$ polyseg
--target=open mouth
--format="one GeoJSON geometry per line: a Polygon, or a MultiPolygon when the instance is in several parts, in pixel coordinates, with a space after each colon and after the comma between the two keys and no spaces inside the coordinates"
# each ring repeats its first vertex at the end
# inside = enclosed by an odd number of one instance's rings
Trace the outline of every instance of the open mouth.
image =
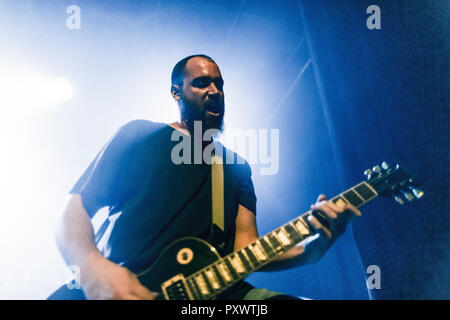
{"type": "Polygon", "coordinates": [[[220,113],[219,112],[215,113],[208,110],[205,112],[213,116],[217,116],[216,117],[220,115],[220,113]]]}
{"type": "Polygon", "coordinates": [[[208,104],[206,107],[206,113],[216,117],[220,115],[221,111],[221,109],[219,105],[215,104],[208,104]]]}

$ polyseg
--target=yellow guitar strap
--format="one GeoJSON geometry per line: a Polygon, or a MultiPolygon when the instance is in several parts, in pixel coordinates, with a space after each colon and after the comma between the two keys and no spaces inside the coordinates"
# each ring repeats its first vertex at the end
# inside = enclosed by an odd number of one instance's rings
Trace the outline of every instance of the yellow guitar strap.
{"type": "MultiPolygon", "coordinates": [[[[223,164],[223,160],[221,156],[214,153],[212,156],[211,172],[212,182],[212,222],[222,231],[224,231],[224,181],[223,164]]],[[[217,143],[215,147],[220,147],[217,143]]]]}

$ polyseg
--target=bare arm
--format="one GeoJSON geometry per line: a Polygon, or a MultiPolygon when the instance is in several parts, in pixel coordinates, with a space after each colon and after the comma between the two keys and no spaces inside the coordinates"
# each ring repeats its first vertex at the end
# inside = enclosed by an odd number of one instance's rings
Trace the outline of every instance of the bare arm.
{"type": "MultiPolygon", "coordinates": [[[[234,251],[238,250],[254,242],[259,238],[256,221],[255,214],[243,206],[239,205],[236,221],[236,233],[234,247],[234,251]]],[[[261,268],[260,271],[277,271],[293,267],[298,265],[294,259],[303,253],[305,247],[297,246],[279,256],[269,264],[261,268]]]]}
{"type": "Polygon", "coordinates": [[[56,234],[56,242],[59,249],[67,264],[72,265],[76,265],[80,267],[81,285],[88,299],[154,299],[157,294],[150,291],[140,284],[136,276],[127,269],[114,263],[103,257],[94,242],[94,233],[90,219],[83,205],[81,196],[77,194],[71,194],[64,205],[58,222],[56,234]]]}
{"type": "Polygon", "coordinates": [[[77,194],[71,194],[64,205],[58,222],[56,233],[56,243],[63,257],[68,265],[76,265],[82,268],[89,265],[89,261],[101,258],[103,257],[97,248],[94,242],[94,231],[89,217],[82,203],[81,196],[77,194]]]}

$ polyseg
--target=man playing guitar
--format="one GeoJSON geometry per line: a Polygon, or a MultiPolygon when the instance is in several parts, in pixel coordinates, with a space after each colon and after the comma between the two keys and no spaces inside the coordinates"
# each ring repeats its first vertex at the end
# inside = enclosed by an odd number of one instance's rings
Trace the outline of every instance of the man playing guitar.
{"type": "MultiPolygon", "coordinates": [[[[208,238],[211,222],[211,167],[206,163],[174,165],[170,159],[174,144],[171,138],[174,131],[179,132],[188,137],[194,136],[194,121],[201,121],[202,130],[223,129],[224,105],[223,80],[218,66],[211,58],[204,55],[194,55],[186,58],[177,63],[172,73],[171,94],[180,107],[180,121],[169,125],[142,120],[135,120],[121,127],[100,152],[73,188],[62,210],[58,226],[57,244],[67,264],[80,266],[82,291],[86,299],[155,299],[158,295],[140,282],[136,274],[146,269],[166,246],[179,238],[191,236],[210,241],[219,248],[222,255],[241,249],[258,239],[256,220],[256,198],[252,183],[250,166],[246,163],[224,164],[225,204],[225,228],[221,236],[223,247],[208,238]],[[95,242],[91,219],[99,209],[105,206],[109,207],[111,225],[105,247],[100,251],[95,242]]],[[[267,271],[286,269],[317,261],[343,232],[347,223],[354,217],[361,216],[361,212],[351,204],[329,202],[323,194],[311,208],[322,215],[320,220],[311,214],[308,218],[308,224],[319,236],[307,244],[302,243],[285,252],[260,270],[267,271]]],[[[223,293],[219,299],[288,299],[292,297],[276,292],[256,288],[242,281],[223,293]]]]}

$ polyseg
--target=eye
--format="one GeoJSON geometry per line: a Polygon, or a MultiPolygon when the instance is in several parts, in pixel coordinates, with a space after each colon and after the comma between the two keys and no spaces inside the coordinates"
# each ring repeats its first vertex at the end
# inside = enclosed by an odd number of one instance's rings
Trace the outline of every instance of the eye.
{"type": "Polygon", "coordinates": [[[213,81],[214,83],[214,84],[219,91],[223,91],[223,89],[224,81],[220,78],[212,79],[208,77],[201,77],[193,79],[192,84],[193,87],[199,88],[203,89],[208,87],[213,81]]]}
{"type": "Polygon", "coordinates": [[[208,87],[211,81],[209,79],[203,78],[197,78],[196,80],[195,78],[192,85],[195,87],[201,88],[205,88],[208,87]]]}
{"type": "Polygon", "coordinates": [[[223,89],[224,81],[221,79],[219,79],[214,82],[218,90],[223,91],[223,89]]]}

